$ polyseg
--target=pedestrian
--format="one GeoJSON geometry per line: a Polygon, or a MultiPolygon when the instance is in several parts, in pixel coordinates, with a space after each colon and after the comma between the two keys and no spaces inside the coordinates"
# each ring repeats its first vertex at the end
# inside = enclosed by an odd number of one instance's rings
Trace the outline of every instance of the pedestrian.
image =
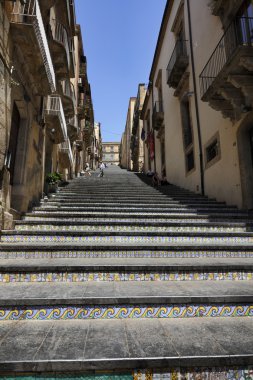
{"type": "Polygon", "coordinates": [[[87,175],[91,176],[91,172],[90,167],[88,163],[86,163],[85,166],[85,171],[87,175]]]}
{"type": "Polygon", "coordinates": [[[99,177],[103,177],[104,175],[105,164],[102,162],[100,164],[100,173],[99,177]]]}

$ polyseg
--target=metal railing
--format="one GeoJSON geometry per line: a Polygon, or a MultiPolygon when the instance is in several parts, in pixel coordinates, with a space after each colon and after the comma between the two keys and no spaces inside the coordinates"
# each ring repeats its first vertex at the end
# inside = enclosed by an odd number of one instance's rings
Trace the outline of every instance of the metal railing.
{"type": "Polygon", "coordinates": [[[77,130],[78,128],[78,118],[75,114],[75,116],[71,118],[69,118],[68,123],[68,125],[74,126],[77,130]]]}
{"type": "Polygon", "coordinates": [[[177,62],[180,57],[184,57],[186,58],[188,57],[187,50],[187,43],[186,45],[187,40],[183,40],[179,39],[176,43],[174,48],[170,59],[167,68],[167,82],[169,85],[171,75],[175,66],[177,62]]]}
{"type": "Polygon", "coordinates": [[[67,128],[66,121],[63,109],[61,97],[60,96],[56,96],[52,95],[54,96],[48,96],[44,107],[44,115],[47,115],[58,116],[60,123],[64,139],[67,139],[67,128]]]}
{"type": "Polygon", "coordinates": [[[66,52],[68,68],[70,67],[70,47],[68,33],[65,27],[60,23],[55,20],[53,20],[50,22],[53,39],[59,43],[64,46],[66,52]]]}
{"type": "Polygon", "coordinates": [[[82,62],[80,63],[79,74],[81,76],[85,76],[87,71],[86,64],[87,63],[82,62]]]}
{"type": "Polygon", "coordinates": [[[32,25],[34,28],[35,33],[39,46],[45,68],[51,91],[52,92],[56,92],[56,82],[54,69],[50,53],[45,30],[39,5],[38,0],[26,0],[26,2],[15,1],[13,8],[11,16],[11,23],[15,23],[32,25]]]}
{"type": "Polygon", "coordinates": [[[163,102],[161,101],[156,101],[154,104],[153,110],[153,114],[162,113],[164,112],[163,107],[163,102]]]}
{"type": "Polygon", "coordinates": [[[72,99],[75,108],[76,104],[75,88],[73,84],[73,83],[68,80],[63,80],[62,82],[61,80],[63,94],[68,97],[72,99]]]}
{"type": "Polygon", "coordinates": [[[64,142],[60,144],[60,152],[67,153],[70,161],[70,164],[72,167],[74,162],[73,155],[70,142],[69,138],[67,138],[64,142]]]}
{"type": "Polygon", "coordinates": [[[249,17],[243,17],[241,18],[237,18],[229,25],[216,47],[206,65],[201,73],[199,77],[200,81],[200,89],[201,97],[203,97],[210,87],[214,81],[217,76],[218,76],[225,66],[225,65],[231,61],[235,52],[239,46],[253,47],[253,18],[249,17]]]}

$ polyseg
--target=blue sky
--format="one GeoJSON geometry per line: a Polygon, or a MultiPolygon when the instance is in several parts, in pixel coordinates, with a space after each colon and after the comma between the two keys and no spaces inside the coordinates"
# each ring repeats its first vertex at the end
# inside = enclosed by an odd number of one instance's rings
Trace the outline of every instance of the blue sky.
{"type": "Polygon", "coordinates": [[[120,140],[125,127],[128,103],[130,96],[136,96],[139,83],[147,83],[150,71],[158,35],[166,2],[166,0],[76,0],[76,18],[82,29],[84,50],[88,60],[88,77],[91,84],[92,96],[95,115],[95,120],[101,122],[102,128],[102,137],[104,142],[120,140]]]}

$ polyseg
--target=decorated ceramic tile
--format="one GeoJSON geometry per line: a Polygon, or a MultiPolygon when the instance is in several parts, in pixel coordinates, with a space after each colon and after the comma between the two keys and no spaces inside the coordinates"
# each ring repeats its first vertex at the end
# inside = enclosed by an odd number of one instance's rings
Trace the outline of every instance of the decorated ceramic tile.
{"type": "Polygon", "coordinates": [[[0,307],[0,321],[13,320],[39,320],[94,319],[116,319],[155,318],[180,318],[213,317],[253,317],[253,305],[229,305],[219,305],[215,306],[211,305],[178,305],[134,306],[129,305],[125,306],[108,306],[104,305],[92,306],[86,306],[82,307],[78,306],[64,307],[66,306],[52,307],[48,306],[44,307],[24,307],[14,308],[8,307],[4,308],[0,307]]]}

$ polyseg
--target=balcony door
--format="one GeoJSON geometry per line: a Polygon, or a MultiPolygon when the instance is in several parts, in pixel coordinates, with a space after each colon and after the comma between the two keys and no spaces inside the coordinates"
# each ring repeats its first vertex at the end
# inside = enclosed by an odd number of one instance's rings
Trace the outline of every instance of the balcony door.
{"type": "Polygon", "coordinates": [[[241,44],[251,46],[253,45],[253,0],[247,0],[249,1],[245,1],[241,8],[239,10],[237,14],[237,23],[238,37],[241,43],[241,44]]]}
{"type": "Polygon", "coordinates": [[[10,180],[10,184],[13,185],[14,181],[14,175],[16,158],[18,139],[20,124],[20,115],[17,107],[15,103],[14,102],[13,108],[11,124],[10,138],[9,143],[8,155],[9,159],[9,164],[10,180]]]}

